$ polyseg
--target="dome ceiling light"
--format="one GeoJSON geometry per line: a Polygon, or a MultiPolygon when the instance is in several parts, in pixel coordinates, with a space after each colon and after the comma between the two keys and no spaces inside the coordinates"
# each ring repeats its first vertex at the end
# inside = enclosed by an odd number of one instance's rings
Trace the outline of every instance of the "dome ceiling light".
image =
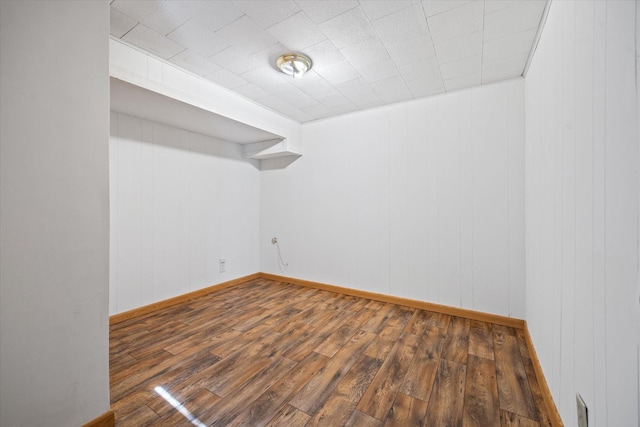
{"type": "Polygon", "coordinates": [[[295,78],[300,77],[312,67],[312,63],[311,59],[307,56],[302,54],[290,53],[282,55],[278,58],[276,63],[278,68],[284,73],[292,76],[295,78]]]}

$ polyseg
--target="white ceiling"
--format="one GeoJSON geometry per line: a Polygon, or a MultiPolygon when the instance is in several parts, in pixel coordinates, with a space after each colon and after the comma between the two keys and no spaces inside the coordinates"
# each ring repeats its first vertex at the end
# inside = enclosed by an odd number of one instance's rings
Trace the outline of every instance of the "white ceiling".
{"type": "Polygon", "coordinates": [[[263,0],[213,1],[191,0],[114,0],[111,4],[111,35],[205,78],[211,80],[288,117],[303,122],[517,77],[522,75],[539,28],[546,0],[407,0],[263,0]],[[292,51],[305,53],[313,59],[313,69],[301,78],[294,79],[277,71],[275,61],[279,55],[292,51]]]}

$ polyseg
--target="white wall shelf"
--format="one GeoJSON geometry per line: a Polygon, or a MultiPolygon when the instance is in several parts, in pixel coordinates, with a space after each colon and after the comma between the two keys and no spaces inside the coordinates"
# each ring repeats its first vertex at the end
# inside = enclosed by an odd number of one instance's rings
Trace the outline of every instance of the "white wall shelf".
{"type": "Polygon", "coordinates": [[[219,114],[203,106],[185,99],[179,99],[111,76],[110,94],[111,98],[111,111],[130,115],[144,119],[212,137],[221,140],[244,145],[244,158],[260,160],[281,157],[300,157],[303,153],[288,144],[285,137],[250,125],[219,114]]]}
{"type": "Polygon", "coordinates": [[[294,160],[301,155],[300,133],[302,128],[299,123],[252,102],[225,88],[130,46],[123,42],[112,38],[110,42],[109,58],[111,83],[111,111],[132,116],[241,145],[245,158],[262,160],[280,157],[294,160]],[[250,148],[246,144],[261,144],[250,148]]]}
{"type": "Polygon", "coordinates": [[[302,153],[298,150],[292,147],[290,147],[286,139],[275,139],[273,140],[265,141],[247,144],[244,145],[243,149],[244,157],[247,158],[260,160],[283,157],[294,157],[296,158],[302,156],[302,153]]]}
{"type": "Polygon", "coordinates": [[[221,115],[193,102],[175,98],[153,90],[112,77],[110,90],[111,94],[111,111],[126,114],[209,136],[222,140],[242,144],[247,144],[284,138],[281,136],[255,127],[221,115]]]}

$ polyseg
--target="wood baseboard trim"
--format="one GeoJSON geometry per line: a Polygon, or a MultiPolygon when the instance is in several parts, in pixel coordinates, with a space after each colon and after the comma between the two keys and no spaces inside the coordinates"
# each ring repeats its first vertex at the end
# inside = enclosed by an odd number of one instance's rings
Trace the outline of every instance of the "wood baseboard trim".
{"type": "Polygon", "coordinates": [[[208,287],[171,298],[113,315],[109,317],[109,324],[112,325],[162,309],[202,296],[238,285],[260,277],[260,273],[255,273],[250,275],[245,276],[208,287]]]}
{"type": "Polygon", "coordinates": [[[468,309],[447,306],[423,301],[365,291],[294,278],[265,273],[260,273],[260,278],[271,280],[295,284],[352,296],[360,297],[379,301],[432,311],[445,314],[507,326],[521,329],[525,326],[525,321],[520,319],[476,311],[468,309]]]}
{"type": "Polygon", "coordinates": [[[462,308],[454,307],[423,301],[355,289],[267,273],[260,272],[245,276],[161,301],[110,316],[108,324],[112,325],[193,299],[205,295],[225,289],[259,278],[300,285],[342,294],[359,297],[442,313],[487,322],[523,329],[525,325],[525,320],[462,308]]]}
{"type": "Polygon", "coordinates": [[[547,383],[531,337],[526,321],[525,320],[523,329],[527,346],[529,350],[530,356],[535,373],[546,408],[547,412],[554,427],[564,427],[564,425],[554,401],[547,383]]]}
{"type": "Polygon", "coordinates": [[[115,423],[115,416],[114,411],[110,409],[106,412],[100,416],[82,425],[81,427],[114,427],[115,423]]]}

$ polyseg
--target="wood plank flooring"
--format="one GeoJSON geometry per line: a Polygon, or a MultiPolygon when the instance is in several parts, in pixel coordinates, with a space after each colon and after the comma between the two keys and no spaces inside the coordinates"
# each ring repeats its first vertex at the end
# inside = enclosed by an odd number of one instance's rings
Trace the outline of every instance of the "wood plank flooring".
{"type": "Polygon", "coordinates": [[[551,426],[522,331],[508,327],[299,286],[261,279],[252,281],[149,314],[112,325],[110,331],[110,372],[111,402],[118,426],[266,426],[517,426],[551,426]]]}

